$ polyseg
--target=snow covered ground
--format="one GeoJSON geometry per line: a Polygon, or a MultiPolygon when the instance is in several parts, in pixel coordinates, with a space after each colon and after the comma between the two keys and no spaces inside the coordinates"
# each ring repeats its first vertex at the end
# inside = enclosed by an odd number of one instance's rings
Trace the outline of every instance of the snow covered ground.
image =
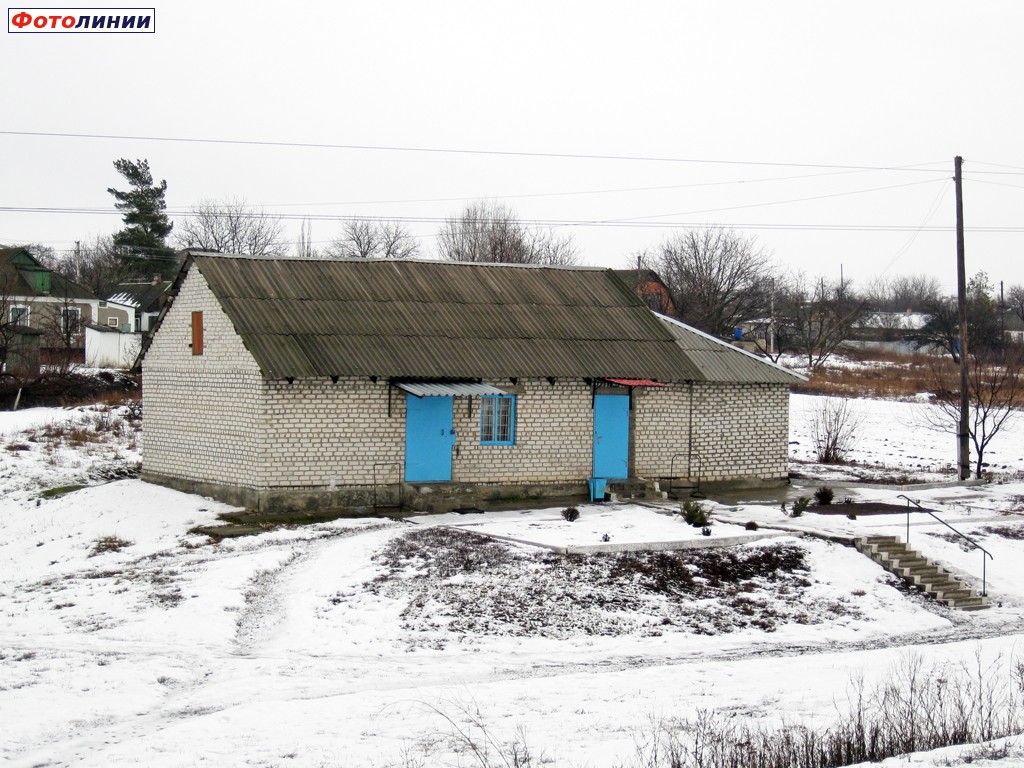
{"type": "MultiPolygon", "coordinates": [[[[127,478],[138,459],[137,420],[129,409],[34,409],[0,417],[0,761],[17,766],[380,766],[501,765],[510,743],[530,746],[534,765],[629,766],[662,723],[707,713],[759,725],[831,723],[848,702],[856,680],[879,685],[917,658],[933,668],[992,667],[1003,680],[1012,681],[1024,625],[1024,433],[1012,426],[992,444],[992,468],[1001,480],[985,486],[897,490],[848,483],[850,474],[811,464],[810,426],[819,398],[792,397],[792,467],[805,477],[788,495],[807,495],[826,481],[840,498],[901,503],[901,492],[934,509],[993,553],[987,572],[991,611],[955,614],[901,588],[888,574],[852,549],[801,532],[846,536],[906,531],[906,516],[787,515],[767,496],[705,502],[713,517],[712,539],[747,535],[746,522],[780,535],[729,549],[739,558],[699,560],[628,559],[629,571],[610,555],[568,556],[514,542],[478,544],[477,532],[556,546],[703,539],[665,507],[581,505],[577,523],[563,521],[558,509],[418,517],[405,522],[372,519],[342,520],[219,542],[189,532],[229,507],[127,478]],[[658,587],[659,569],[681,563],[698,574],[685,594],[658,587]],[[741,572],[745,561],[786,564],[771,578],[741,572]],[[703,578],[713,566],[723,571],[721,580],[703,578]]],[[[878,476],[949,480],[953,437],[925,432],[913,424],[915,404],[852,400],[863,420],[851,459],[878,476]]],[[[911,544],[976,581],[982,573],[979,553],[965,550],[931,519],[916,513],[911,518],[911,544]]],[[[1024,765],[1024,737],[981,753],[976,745],[913,757],[913,766],[980,765],[1024,765]]]]}

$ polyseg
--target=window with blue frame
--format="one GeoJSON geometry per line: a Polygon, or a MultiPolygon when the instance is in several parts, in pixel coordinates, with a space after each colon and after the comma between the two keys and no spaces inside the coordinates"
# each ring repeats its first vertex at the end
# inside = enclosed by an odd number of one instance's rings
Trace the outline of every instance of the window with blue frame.
{"type": "Polygon", "coordinates": [[[501,395],[499,396],[482,396],[481,401],[481,418],[480,441],[482,445],[514,445],[515,433],[515,395],[501,395]]]}

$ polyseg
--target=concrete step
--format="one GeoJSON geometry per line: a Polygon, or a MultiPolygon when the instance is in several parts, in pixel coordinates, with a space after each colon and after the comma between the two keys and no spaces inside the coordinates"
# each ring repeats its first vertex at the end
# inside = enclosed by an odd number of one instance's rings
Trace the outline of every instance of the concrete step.
{"type": "Polygon", "coordinates": [[[957,610],[970,611],[986,610],[990,607],[987,598],[981,597],[977,597],[962,601],[957,601],[949,605],[957,610]]]}
{"type": "Polygon", "coordinates": [[[919,572],[924,568],[934,568],[935,566],[923,557],[905,557],[900,559],[888,558],[886,560],[892,567],[915,572],[919,572]]]}
{"type": "Polygon", "coordinates": [[[981,610],[989,607],[987,598],[977,594],[946,569],[932,562],[894,537],[863,537],[856,540],[855,545],[858,550],[896,575],[921,589],[931,597],[957,610],[981,610]]]}
{"type": "Polygon", "coordinates": [[[944,601],[948,604],[952,604],[959,601],[970,600],[976,597],[980,599],[980,595],[975,595],[973,590],[960,589],[948,591],[938,590],[935,593],[935,599],[944,601]]]}
{"type": "Polygon", "coordinates": [[[906,546],[895,536],[873,536],[870,540],[874,545],[889,544],[897,543],[906,546]]]}
{"type": "Polygon", "coordinates": [[[667,498],[667,493],[661,490],[660,482],[641,478],[628,478],[623,480],[609,480],[606,486],[606,490],[612,501],[616,501],[636,499],[643,500],[663,500],[667,498]]]}

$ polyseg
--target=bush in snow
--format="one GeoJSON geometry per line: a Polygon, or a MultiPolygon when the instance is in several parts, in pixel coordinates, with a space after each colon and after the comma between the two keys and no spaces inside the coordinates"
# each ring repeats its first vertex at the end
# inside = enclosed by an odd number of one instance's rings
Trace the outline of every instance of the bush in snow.
{"type": "Polygon", "coordinates": [[[574,507],[568,507],[570,508],[563,509],[561,513],[562,518],[569,522],[574,522],[579,518],[580,514],[578,509],[574,507]]]}
{"type": "Polygon", "coordinates": [[[809,505],[810,501],[810,497],[800,497],[794,501],[792,511],[790,516],[795,518],[801,516],[809,505]]]}
{"type": "Polygon", "coordinates": [[[682,514],[686,523],[694,527],[698,527],[703,528],[711,525],[711,520],[709,515],[702,504],[692,501],[687,501],[683,503],[682,514]]]}
{"type": "Polygon", "coordinates": [[[823,486],[814,491],[814,498],[819,505],[830,505],[834,498],[834,492],[829,486],[823,486]]]}

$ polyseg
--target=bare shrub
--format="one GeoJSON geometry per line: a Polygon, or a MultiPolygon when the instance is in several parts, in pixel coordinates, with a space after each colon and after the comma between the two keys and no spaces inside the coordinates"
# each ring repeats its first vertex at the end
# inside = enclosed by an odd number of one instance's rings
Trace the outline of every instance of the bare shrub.
{"type": "Polygon", "coordinates": [[[713,712],[699,711],[694,719],[664,721],[638,741],[637,755],[629,765],[639,768],[735,768],[739,766],[786,766],[790,768],[836,768],[950,746],[990,741],[1017,733],[1024,727],[1019,690],[1013,684],[1002,656],[987,664],[977,655],[973,664],[926,666],[918,655],[906,655],[874,690],[868,690],[861,679],[851,681],[846,707],[831,726],[817,727],[790,724],[775,728],[752,725],[713,712]]]}
{"type": "Polygon", "coordinates": [[[117,552],[135,543],[115,535],[100,537],[94,542],[89,556],[91,557],[110,552],[117,552]]]}
{"type": "Polygon", "coordinates": [[[818,462],[829,464],[843,463],[852,447],[858,431],[862,423],[862,419],[853,413],[848,400],[843,398],[826,398],[812,420],[812,437],[818,462]]]}
{"type": "Polygon", "coordinates": [[[814,491],[814,497],[817,503],[822,506],[831,505],[834,498],[834,491],[829,486],[823,486],[814,491]]]}
{"type": "Polygon", "coordinates": [[[562,510],[561,515],[563,519],[569,522],[574,522],[578,519],[580,515],[579,510],[575,507],[569,507],[562,510]]]}

